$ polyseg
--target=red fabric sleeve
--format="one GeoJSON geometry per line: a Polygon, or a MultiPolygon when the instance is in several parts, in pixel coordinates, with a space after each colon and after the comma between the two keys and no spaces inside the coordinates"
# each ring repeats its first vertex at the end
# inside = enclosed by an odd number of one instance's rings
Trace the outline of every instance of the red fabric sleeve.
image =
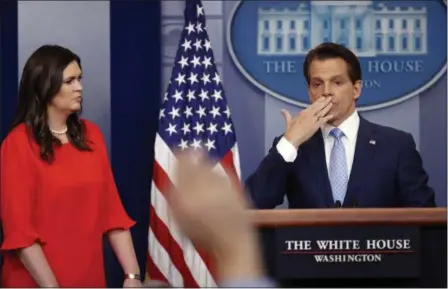
{"type": "Polygon", "coordinates": [[[124,208],[117,189],[113,175],[110,162],[108,156],[107,150],[104,139],[98,127],[92,123],[87,122],[88,126],[96,136],[94,137],[96,144],[97,149],[100,150],[101,155],[103,159],[103,163],[105,164],[105,177],[107,182],[106,186],[105,195],[105,210],[106,214],[105,218],[105,226],[104,233],[114,229],[128,229],[136,223],[128,215],[124,208]]]}
{"type": "Polygon", "coordinates": [[[31,147],[24,128],[18,127],[5,139],[1,147],[0,164],[0,203],[1,219],[3,226],[4,240],[0,250],[7,251],[27,247],[36,242],[43,243],[33,223],[33,219],[35,199],[35,179],[36,175],[33,171],[32,157],[33,158],[31,147]]]}
{"type": "Polygon", "coordinates": [[[134,225],[135,223],[128,215],[123,206],[119,195],[116,187],[112,172],[108,158],[106,154],[107,171],[107,180],[106,201],[107,206],[106,210],[107,214],[106,219],[105,232],[115,229],[128,229],[134,225]]]}

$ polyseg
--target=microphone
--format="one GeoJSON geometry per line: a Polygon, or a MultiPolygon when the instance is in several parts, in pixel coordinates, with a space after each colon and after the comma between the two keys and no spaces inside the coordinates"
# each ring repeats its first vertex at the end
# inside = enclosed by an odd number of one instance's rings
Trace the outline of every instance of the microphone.
{"type": "Polygon", "coordinates": [[[336,200],[335,203],[335,207],[337,208],[341,208],[342,206],[341,202],[338,200],[336,200]]]}

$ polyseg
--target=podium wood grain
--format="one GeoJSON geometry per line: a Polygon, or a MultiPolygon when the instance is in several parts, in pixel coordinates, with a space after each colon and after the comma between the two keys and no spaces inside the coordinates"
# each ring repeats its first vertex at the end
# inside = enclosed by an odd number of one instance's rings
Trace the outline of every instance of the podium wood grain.
{"type": "Polygon", "coordinates": [[[442,225],[447,223],[447,208],[365,208],[345,208],[341,209],[284,209],[262,210],[250,210],[250,214],[253,224],[258,227],[296,226],[324,226],[347,225],[442,225]]]}

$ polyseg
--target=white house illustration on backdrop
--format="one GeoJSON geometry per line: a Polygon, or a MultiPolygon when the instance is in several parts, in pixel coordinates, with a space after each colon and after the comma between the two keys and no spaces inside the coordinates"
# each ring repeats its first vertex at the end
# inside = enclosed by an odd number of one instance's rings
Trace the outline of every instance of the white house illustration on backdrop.
{"type": "Polygon", "coordinates": [[[269,8],[258,8],[258,37],[257,49],[258,55],[272,56],[283,55],[304,55],[313,47],[320,43],[329,41],[341,44],[349,48],[360,57],[367,56],[421,54],[427,54],[427,14],[426,7],[415,7],[410,0],[408,7],[394,7],[393,2],[356,1],[310,1],[306,3],[299,3],[295,9],[287,8],[280,5],[269,8]]]}

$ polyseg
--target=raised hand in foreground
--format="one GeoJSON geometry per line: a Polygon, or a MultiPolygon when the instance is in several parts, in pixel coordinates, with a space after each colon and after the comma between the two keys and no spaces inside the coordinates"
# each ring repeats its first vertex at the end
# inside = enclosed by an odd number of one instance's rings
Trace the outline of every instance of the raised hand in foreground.
{"type": "Polygon", "coordinates": [[[191,239],[194,244],[198,245],[214,257],[219,281],[252,279],[253,280],[263,278],[264,274],[260,249],[255,230],[250,223],[248,207],[248,202],[243,194],[236,184],[231,184],[228,178],[212,171],[213,165],[202,155],[198,157],[187,154],[181,154],[178,161],[177,180],[176,190],[173,188],[169,194],[168,199],[173,215],[181,230],[191,239]]]}

